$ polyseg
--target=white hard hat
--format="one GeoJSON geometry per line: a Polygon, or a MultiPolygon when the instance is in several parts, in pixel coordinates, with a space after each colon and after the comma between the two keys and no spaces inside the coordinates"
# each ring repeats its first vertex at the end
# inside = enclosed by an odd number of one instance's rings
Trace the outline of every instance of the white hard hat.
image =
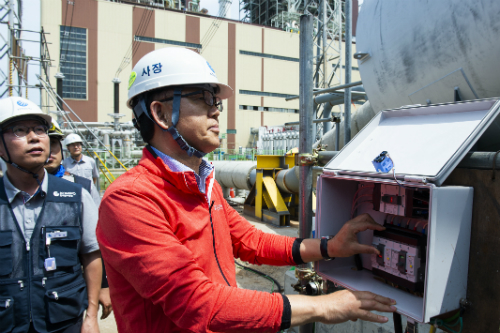
{"type": "Polygon", "coordinates": [[[34,103],[28,100],[21,97],[8,97],[0,100],[0,125],[1,125],[15,118],[28,115],[33,115],[41,118],[46,121],[48,126],[50,126],[52,119],[50,115],[43,113],[39,107],[34,103]]]}
{"type": "Polygon", "coordinates": [[[67,136],[64,141],[64,145],[67,146],[73,143],[79,142],[82,143],[83,141],[79,135],[74,133],[72,133],[67,136]]]}
{"type": "Polygon", "coordinates": [[[134,67],[129,79],[128,88],[129,87],[127,105],[132,108],[131,101],[133,98],[145,92],[164,87],[173,86],[204,84],[209,84],[219,87],[218,98],[225,99],[233,95],[233,91],[228,85],[220,83],[217,78],[215,72],[206,59],[197,53],[188,49],[176,47],[170,47],[153,51],[142,57],[134,67]]]}

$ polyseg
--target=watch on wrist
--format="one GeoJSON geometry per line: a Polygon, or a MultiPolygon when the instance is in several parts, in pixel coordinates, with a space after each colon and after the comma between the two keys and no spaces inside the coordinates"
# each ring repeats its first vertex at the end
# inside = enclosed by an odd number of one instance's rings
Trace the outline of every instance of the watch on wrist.
{"type": "Polygon", "coordinates": [[[322,238],[321,236],[320,251],[322,256],[325,261],[327,261],[335,259],[335,257],[330,257],[328,254],[328,241],[334,237],[335,236],[323,236],[322,238]]]}

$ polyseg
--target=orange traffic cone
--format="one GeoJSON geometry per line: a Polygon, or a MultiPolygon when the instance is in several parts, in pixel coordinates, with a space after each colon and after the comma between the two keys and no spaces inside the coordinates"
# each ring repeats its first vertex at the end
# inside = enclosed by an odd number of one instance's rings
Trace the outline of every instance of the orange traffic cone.
{"type": "Polygon", "coordinates": [[[235,198],[235,193],[234,188],[230,188],[230,196],[231,198],[235,198]]]}

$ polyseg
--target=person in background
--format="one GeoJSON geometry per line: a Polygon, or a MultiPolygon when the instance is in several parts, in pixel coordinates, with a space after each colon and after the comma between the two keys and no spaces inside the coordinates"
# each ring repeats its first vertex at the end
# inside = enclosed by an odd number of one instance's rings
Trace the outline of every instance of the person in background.
{"type": "Polygon", "coordinates": [[[1,331],[23,332],[92,333],[99,332],[97,321],[98,301],[102,272],[102,261],[95,233],[97,218],[97,209],[89,193],[79,185],[48,174],[44,167],[50,156],[50,141],[48,135],[51,117],[43,113],[36,104],[23,98],[11,97],[0,100],[0,156],[7,164],[7,171],[0,184],[0,269],[1,331]]]}
{"type": "Polygon", "coordinates": [[[68,135],[64,141],[64,145],[66,146],[71,155],[63,160],[63,165],[66,170],[70,173],[74,175],[81,176],[88,179],[92,180],[97,185],[98,171],[95,161],[90,156],[83,155],[82,150],[82,141],[81,137],[77,134],[72,133],[68,135]]]}
{"type": "Polygon", "coordinates": [[[48,163],[44,167],[49,173],[72,182],[82,185],[91,195],[97,207],[99,207],[101,199],[98,191],[91,180],[82,176],[76,175],[71,173],[66,170],[61,161],[64,159],[62,146],[61,142],[64,136],[58,124],[53,122],[49,130],[49,134],[51,148],[51,152],[48,163]]]}
{"type": "Polygon", "coordinates": [[[296,265],[336,257],[348,257],[359,253],[380,254],[376,248],[358,243],[357,233],[367,230],[385,230],[366,213],[347,222],[331,240],[302,239],[264,233],[253,226],[226,202],[219,184],[215,181],[213,167],[203,156],[219,147],[219,117],[223,108],[223,100],[234,95],[230,87],[218,81],[215,72],[206,60],[196,52],[181,48],[163,48],[147,54],[135,65],[129,81],[128,107],[133,108],[135,124],[147,145],[139,164],[115,180],[105,192],[99,212],[99,220],[96,232],[107,270],[114,312],[119,332],[275,332],[311,322],[336,323],[359,319],[387,323],[388,318],[370,311],[395,312],[395,301],[372,293],[345,290],[322,296],[282,295],[237,288],[234,257],[254,264],[281,265],[296,265]]]}
{"type": "MultiPolygon", "coordinates": [[[[92,181],[81,176],[73,175],[66,171],[64,167],[61,163],[63,159],[63,151],[61,141],[63,139],[64,135],[59,126],[56,122],[53,122],[48,133],[50,140],[50,156],[45,168],[48,173],[72,182],[79,184],[90,193],[98,209],[100,202],[100,197],[98,192],[92,181]]],[[[107,318],[112,311],[111,301],[109,291],[109,286],[106,275],[104,263],[102,267],[103,271],[101,289],[99,295],[99,302],[103,309],[101,319],[107,318]]]]}

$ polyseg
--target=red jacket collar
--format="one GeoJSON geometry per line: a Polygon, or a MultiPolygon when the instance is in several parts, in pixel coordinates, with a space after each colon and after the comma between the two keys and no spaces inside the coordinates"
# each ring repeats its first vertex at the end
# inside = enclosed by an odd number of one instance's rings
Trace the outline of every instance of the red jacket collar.
{"type": "MultiPolygon", "coordinates": [[[[139,163],[139,165],[147,169],[152,174],[166,180],[175,187],[184,192],[189,192],[202,194],[199,190],[195,176],[194,171],[178,172],[172,171],[154,151],[153,151],[148,144],[143,150],[143,155],[139,163]]],[[[206,193],[211,190],[209,184],[213,176],[213,172],[205,179],[206,193]]]]}

